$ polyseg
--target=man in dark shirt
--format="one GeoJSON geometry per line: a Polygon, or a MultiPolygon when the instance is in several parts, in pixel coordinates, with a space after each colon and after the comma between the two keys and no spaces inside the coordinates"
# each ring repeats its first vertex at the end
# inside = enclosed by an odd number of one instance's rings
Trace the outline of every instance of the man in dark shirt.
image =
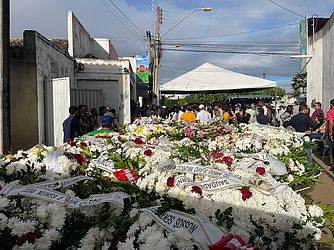
{"type": "Polygon", "coordinates": [[[309,109],[307,105],[300,105],[298,114],[292,117],[291,122],[292,127],[297,131],[295,132],[305,132],[315,128],[315,125],[309,115],[309,109]]]}
{"type": "Polygon", "coordinates": [[[71,106],[69,109],[69,113],[70,115],[63,123],[64,138],[64,142],[67,142],[68,138],[72,140],[76,137],[80,135],[80,122],[78,118],[77,117],[78,108],[75,106],[71,106]]]}
{"type": "Polygon", "coordinates": [[[264,114],[264,110],[261,106],[261,108],[258,108],[258,113],[256,117],[257,122],[260,124],[267,125],[269,122],[269,118],[265,115],[264,114]]]}

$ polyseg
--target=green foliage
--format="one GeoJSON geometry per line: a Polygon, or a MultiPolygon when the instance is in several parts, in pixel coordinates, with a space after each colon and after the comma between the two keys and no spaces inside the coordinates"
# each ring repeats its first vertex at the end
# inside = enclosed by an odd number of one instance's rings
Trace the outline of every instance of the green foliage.
{"type": "Polygon", "coordinates": [[[298,94],[302,93],[301,88],[304,92],[304,90],[307,86],[307,73],[298,73],[293,77],[292,81],[293,81],[292,87],[294,91],[294,95],[300,95],[298,94]]]}
{"type": "Polygon", "coordinates": [[[211,105],[220,104],[224,103],[226,99],[227,99],[231,96],[240,95],[268,95],[275,96],[276,94],[281,98],[285,95],[285,91],[284,89],[279,87],[274,87],[276,88],[272,88],[264,90],[250,92],[234,93],[218,93],[212,94],[206,93],[192,94],[178,100],[174,100],[162,99],[162,105],[169,107],[172,107],[173,105],[184,106],[186,103],[197,104],[197,105],[202,104],[211,105]]]}
{"type": "Polygon", "coordinates": [[[220,226],[224,226],[229,230],[231,230],[234,224],[234,219],[232,213],[233,209],[232,207],[228,207],[227,209],[222,212],[221,211],[219,208],[215,213],[215,218],[218,220],[217,225],[220,226]]]}

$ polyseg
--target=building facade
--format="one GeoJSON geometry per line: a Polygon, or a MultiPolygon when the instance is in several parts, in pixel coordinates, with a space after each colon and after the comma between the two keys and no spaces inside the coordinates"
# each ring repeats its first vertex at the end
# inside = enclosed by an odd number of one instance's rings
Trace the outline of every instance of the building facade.
{"type": "Polygon", "coordinates": [[[23,39],[11,39],[10,59],[11,115],[11,146],[13,150],[28,149],[39,143],[58,146],[63,140],[62,122],[67,118],[69,105],[76,105],[85,104],[90,108],[97,108],[101,105],[107,105],[115,108],[120,123],[131,123],[131,103],[136,102],[136,95],[135,60],[125,59],[118,59],[118,56],[109,39],[93,38],[70,10],[68,14],[68,40],[55,39],[50,40],[35,31],[24,31],[23,39]]]}
{"type": "Polygon", "coordinates": [[[324,112],[328,111],[330,106],[329,105],[330,100],[334,98],[334,45],[334,12],[330,18],[317,20],[317,18],[313,19],[309,19],[308,54],[312,55],[307,64],[307,103],[311,106],[313,102],[320,101],[323,105],[324,112]]]}

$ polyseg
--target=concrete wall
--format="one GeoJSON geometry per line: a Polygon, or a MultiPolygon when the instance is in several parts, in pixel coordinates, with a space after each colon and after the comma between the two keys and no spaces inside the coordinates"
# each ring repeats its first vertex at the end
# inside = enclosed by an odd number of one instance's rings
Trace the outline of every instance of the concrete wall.
{"type": "Polygon", "coordinates": [[[308,48],[309,54],[312,54],[313,56],[309,61],[307,65],[307,104],[311,107],[312,100],[323,102],[323,71],[321,70],[323,67],[323,31],[321,30],[315,34],[314,38],[310,37],[308,41],[308,48]]]}
{"type": "MultiPolygon", "coordinates": [[[[38,33],[34,32],[35,39],[36,49],[37,84],[38,103],[39,129],[39,143],[45,143],[45,136],[46,130],[44,112],[44,84],[50,83],[52,79],[57,78],[68,77],[72,80],[69,81],[74,81],[74,59],[65,55],[59,50],[55,47],[49,43],[47,39],[38,33]]],[[[58,108],[68,109],[68,107],[60,107],[58,108]]]]}
{"type": "Polygon", "coordinates": [[[329,103],[331,99],[334,99],[334,13],[323,29],[324,35],[323,43],[324,45],[323,68],[323,103],[326,111],[330,108],[329,103]]]}
{"type": "Polygon", "coordinates": [[[84,27],[73,13],[74,12],[70,11],[68,13],[68,51],[70,56],[80,58],[85,57],[86,55],[91,53],[90,45],[91,43],[91,38],[89,34],[84,27]]]}
{"type": "Polygon", "coordinates": [[[36,74],[36,67],[34,47],[28,48],[10,48],[10,72],[11,76],[10,81],[11,92],[10,92],[11,138],[11,147],[14,152],[20,149],[29,149],[34,145],[38,144],[38,115],[37,111],[38,107],[37,97],[36,74]]]}
{"type": "MultiPolygon", "coordinates": [[[[83,89],[103,89],[105,102],[104,105],[112,105],[116,110],[121,123],[131,123],[131,110],[130,105],[132,96],[130,92],[134,92],[135,84],[133,80],[133,72],[130,64],[128,60],[110,60],[88,59],[77,59],[78,62],[84,64],[84,69],[80,72],[76,73],[76,88],[83,89]]],[[[132,100],[136,100],[134,96],[132,100]]]]}
{"type": "Polygon", "coordinates": [[[329,103],[331,99],[334,99],[334,48],[334,13],[328,21],[324,27],[313,36],[309,37],[309,53],[313,55],[307,67],[308,77],[308,81],[307,94],[308,95],[307,102],[310,105],[313,99],[322,103],[324,112],[327,112],[329,108],[329,103]]]}
{"type": "Polygon", "coordinates": [[[117,60],[118,58],[118,56],[116,51],[113,47],[109,39],[99,38],[91,38],[91,54],[100,59],[104,59],[117,60]]]}

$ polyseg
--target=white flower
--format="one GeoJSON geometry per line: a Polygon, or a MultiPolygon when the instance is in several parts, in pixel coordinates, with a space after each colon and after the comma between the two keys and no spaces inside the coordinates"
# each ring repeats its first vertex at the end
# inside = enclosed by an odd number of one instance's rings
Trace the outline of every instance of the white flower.
{"type": "Polygon", "coordinates": [[[0,197],[0,210],[4,209],[5,208],[9,205],[10,200],[4,197],[0,197]]]}
{"type": "Polygon", "coordinates": [[[193,249],[193,239],[190,233],[185,229],[180,229],[178,230],[177,230],[173,233],[172,234],[174,238],[174,242],[176,245],[177,249],[189,250],[193,249]]]}
{"type": "Polygon", "coordinates": [[[21,250],[31,250],[35,249],[35,248],[34,244],[33,244],[26,242],[21,246],[18,248],[21,250]]]}
{"type": "Polygon", "coordinates": [[[138,215],[139,211],[139,210],[135,208],[131,210],[129,214],[131,218],[132,218],[138,215]]]}
{"type": "Polygon", "coordinates": [[[289,174],[288,176],[288,180],[290,184],[294,179],[293,175],[289,174]]]}
{"type": "Polygon", "coordinates": [[[13,217],[8,220],[8,224],[7,225],[12,231],[11,230],[11,235],[21,236],[29,232],[34,232],[36,224],[36,222],[34,221],[26,220],[28,221],[23,221],[16,217],[13,217]]]}
{"type": "Polygon", "coordinates": [[[40,250],[47,250],[51,247],[53,242],[57,241],[61,236],[60,232],[54,229],[48,229],[50,230],[46,230],[42,237],[37,240],[35,244],[37,249],[40,250]]]}
{"type": "Polygon", "coordinates": [[[130,250],[135,249],[133,245],[133,243],[134,239],[130,237],[126,240],[126,242],[124,243],[118,243],[117,248],[119,250],[130,250]]]}
{"type": "Polygon", "coordinates": [[[324,214],[323,209],[316,205],[311,205],[308,209],[308,211],[311,217],[322,217],[324,214]]]}
{"type": "Polygon", "coordinates": [[[104,235],[102,231],[99,228],[93,227],[89,229],[87,233],[84,237],[80,242],[81,250],[92,250],[96,249],[96,247],[102,244],[102,239],[104,242],[104,235]]]}
{"type": "Polygon", "coordinates": [[[3,213],[0,213],[0,230],[2,230],[6,227],[8,219],[3,213]]]}

